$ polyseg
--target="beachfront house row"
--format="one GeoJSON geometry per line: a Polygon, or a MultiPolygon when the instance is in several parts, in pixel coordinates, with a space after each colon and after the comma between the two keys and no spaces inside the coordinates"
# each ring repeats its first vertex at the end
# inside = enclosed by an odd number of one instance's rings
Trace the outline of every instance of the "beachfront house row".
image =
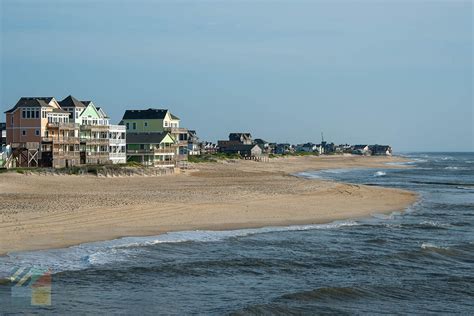
{"type": "MultiPolygon", "coordinates": [[[[40,166],[60,168],[86,164],[125,162],[125,138],[122,143],[117,145],[120,149],[118,154],[111,160],[108,134],[110,127],[108,118],[104,112],[100,112],[91,102],[82,102],[71,96],[69,96],[59,102],[53,97],[22,97],[13,108],[5,112],[6,116],[7,144],[11,145],[12,153],[7,162],[11,166],[20,166],[35,167],[40,166]]],[[[126,138],[124,133],[121,137],[126,138]]]]}
{"type": "Polygon", "coordinates": [[[127,133],[127,160],[139,163],[147,166],[163,168],[174,168],[176,163],[176,149],[178,145],[170,133],[165,131],[163,132],[145,132],[135,133],[137,132],[127,133]]]}
{"type": "Polygon", "coordinates": [[[159,133],[168,132],[175,141],[176,143],[176,152],[175,159],[178,166],[182,162],[187,160],[189,133],[188,129],[180,127],[180,119],[176,116],[166,109],[149,108],[144,110],[126,110],[120,123],[120,124],[125,126],[127,133],[159,133]]]}

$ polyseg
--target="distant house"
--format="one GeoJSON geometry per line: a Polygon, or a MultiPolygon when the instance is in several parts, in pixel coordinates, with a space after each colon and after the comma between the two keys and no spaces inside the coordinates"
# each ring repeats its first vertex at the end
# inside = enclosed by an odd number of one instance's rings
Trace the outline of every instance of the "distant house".
{"type": "Polygon", "coordinates": [[[218,140],[217,146],[220,152],[221,151],[222,151],[227,147],[238,145],[243,145],[240,141],[228,140],[218,140]]]}
{"type": "Polygon", "coordinates": [[[371,153],[368,145],[354,145],[353,148],[352,154],[359,155],[370,155],[371,153]]]}
{"type": "Polygon", "coordinates": [[[201,154],[201,150],[199,142],[199,139],[196,133],[197,132],[193,130],[189,130],[188,133],[188,155],[199,155],[201,154]]]}
{"type": "Polygon", "coordinates": [[[392,149],[390,146],[386,145],[373,145],[369,147],[372,154],[372,155],[381,156],[391,156],[392,154],[392,149]]]}
{"type": "Polygon", "coordinates": [[[147,166],[166,168],[173,168],[176,164],[176,142],[168,132],[160,132],[162,133],[154,132],[147,133],[141,132],[143,133],[127,133],[127,161],[132,161],[140,163],[147,166]]]}
{"type": "Polygon", "coordinates": [[[218,147],[217,144],[210,142],[204,142],[200,144],[201,155],[202,154],[212,154],[217,152],[218,151],[218,147]]]}
{"type": "Polygon", "coordinates": [[[246,144],[234,144],[220,149],[220,151],[229,154],[239,154],[241,157],[246,158],[252,158],[262,156],[263,152],[260,146],[253,144],[248,145],[246,144]]]}
{"type": "Polygon", "coordinates": [[[230,133],[229,136],[229,141],[236,141],[242,143],[240,144],[250,145],[253,143],[251,134],[249,133],[230,133]]]}
{"type": "Polygon", "coordinates": [[[272,150],[272,148],[269,143],[262,139],[255,139],[254,142],[254,144],[256,144],[261,147],[262,151],[265,153],[270,153],[272,150]]]}
{"type": "Polygon", "coordinates": [[[306,143],[304,144],[298,144],[296,147],[296,152],[315,152],[318,150],[318,146],[316,144],[310,143],[306,143]]]}
{"type": "Polygon", "coordinates": [[[293,151],[294,149],[291,144],[287,143],[281,143],[276,145],[274,150],[275,154],[287,154],[293,151]]]}

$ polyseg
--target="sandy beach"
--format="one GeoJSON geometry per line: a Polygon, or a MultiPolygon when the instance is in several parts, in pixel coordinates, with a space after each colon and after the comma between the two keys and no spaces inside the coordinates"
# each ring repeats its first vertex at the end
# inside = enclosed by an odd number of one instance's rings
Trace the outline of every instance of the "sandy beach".
{"type": "Polygon", "coordinates": [[[166,232],[188,230],[218,230],[282,225],[323,223],[344,219],[365,217],[375,213],[388,213],[405,208],[416,201],[417,195],[407,191],[298,178],[291,174],[301,171],[340,168],[399,168],[403,166],[386,165],[387,162],[404,161],[397,157],[296,157],[272,159],[268,162],[240,161],[199,164],[181,174],[155,177],[137,176],[132,177],[56,176],[25,175],[14,173],[0,174],[0,254],[16,251],[65,247],[86,242],[112,239],[124,236],[136,236],[155,235],[166,232]]]}

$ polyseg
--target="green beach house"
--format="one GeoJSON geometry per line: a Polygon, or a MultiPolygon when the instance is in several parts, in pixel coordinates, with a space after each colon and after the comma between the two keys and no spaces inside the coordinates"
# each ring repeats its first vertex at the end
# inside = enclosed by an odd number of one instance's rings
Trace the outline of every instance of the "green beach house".
{"type": "MultiPolygon", "coordinates": [[[[145,134],[156,133],[168,133],[169,135],[174,141],[175,146],[172,148],[175,152],[174,158],[177,165],[187,160],[188,150],[188,145],[189,133],[188,129],[180,127],[180,119],[174,115],[167,109],[148,108],[144,110],[126,110],[120,123],[122,125],[126,126],[127,135],[132,133],[136,134],[147,133],[145,134]]],[[[129,162],[132,159],[137,159],[135,154],[132,151],[128,158],[129,162]]],[[[127,139],[127,145],[136,145],[132,141],[127,139]]]]}
{"type": "Polygon", "coordinates": [[[140,133],[127,133],[127,161],[131,161],[140,163],[144,165],[156,167],[169,168],[175,167],[176,159],[176,140],[167,132],[144,132],[140,133]]]}

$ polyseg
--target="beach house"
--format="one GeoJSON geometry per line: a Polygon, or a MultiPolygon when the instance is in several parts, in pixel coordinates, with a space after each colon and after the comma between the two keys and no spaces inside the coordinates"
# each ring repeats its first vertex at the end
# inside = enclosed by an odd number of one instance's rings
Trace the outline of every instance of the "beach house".
{"type": "Polygon", "coordinates": [[[79,125],[69,121],[70,113],[62,109],[60,105],[54,97],[21,97],[15,106],[5,112],[6,118],[7,144],[11,145],[12,149],[12,155],[9,159],[9,163],[16,166],[20,166],[35,167],[42,166],[65,167],[79,164],[79,125]]]}
{"type": "Polygon", "coordinates": [[[263,151],[261,147],[259,145],[255,144],[249,144],[251,145],[243,144],[231,144],[219,150],[222,152],[228,154],[237,154],[241,156],[243,158],[259,158],[263,155],[263,151]]]}
{"type": "Polygon", "coordinates": [[[376,156],[391,156],[392,154],[392,147],[388,145],[373,145],[369,146],[371,153],[376,156]]]}
{"type": "Polygon", "coordinates": [[[176,152],[177,144],[174,138],[170,134],[169,132],[139,132],[141,133],[132,132],[127,134],[127,160],[136,162],[148,166],[166,168],[174,168],[176,165],[176,152]]]}
{"type": "Polygon", "coordinates": [[[368,145],[354,145],[353,148],[352,154],[359,155],[370,155],[371,153],[368,145]]]}
{"type": "Polygon", "coordinates": [[[199,138],[197,135],[196,131],[192,130],[189,130],[188,133],[188,155],[200,155],[201,153],[201,145],[199,142],[199,138]]]}
{"type": "Polygon", "coordinates": [[[187,161],[188,149],[188,143],[189,133],[188,129],[180,127],[180,119],[174,115],[167,109],[162,109],[151,108],[143,110],[126,110],[120,123],[122,125],[126,126],[127,133],[159,133],[168,132],[172,138],[176,143],[176,148],[175,158],[178,165],[183,161],[187,161]]]}
{"type": "Polygon", "coordinates": [[[241,144],[248,145],[254,144],[253,143],[252,137],[250,133],[230,133],[229,136],[229,141],[233,142],[237,142],[241,144]]]}

